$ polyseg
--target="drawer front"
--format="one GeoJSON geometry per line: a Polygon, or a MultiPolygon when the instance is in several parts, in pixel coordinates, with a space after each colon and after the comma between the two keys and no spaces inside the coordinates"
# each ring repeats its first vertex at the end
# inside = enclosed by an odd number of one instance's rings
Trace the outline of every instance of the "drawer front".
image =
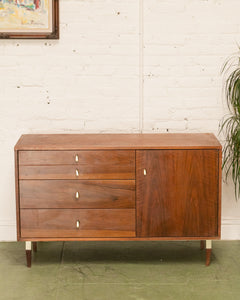
{"type": "Polygon", "coordinates": [[[20,180],[19,184],[20,194],[20,208],[135,208],[135,180],[84,180],[80,181],[72,180],[20,180]]]}
{"type": "Polygon", "coordinates": [[[104,167],[106,166],[108,167],[114,164],[119,165],[123,165],[127,168],[134,168],[135,160],[135,150],[103,150],[87,151],[83,150],[81,151],[19,151],[19,165],[33,166],[36,165],[92,165],[104,167]]]}
{"type": "Polygon", "coordinates": [[[94,165],[88,164],[90,165],[73,166],[75,165],[66,165],[44,166],[19,166],[19,180],[30,179],[73,179],[77,180],[82,179],[91,179],[95,180],[100,179],[135,179],[135,169],[133,169],[124,165],[107,165],[103,166],[99,165],[94,165]]]}
{"type": "Polygon", "coordinates": [[[21,209],[20,213],[21,225],[21,237],[25,238],[38,237],[50,237],[54,238],[75,237],[135,237],[135,209],[48,209],[21,209]]]}

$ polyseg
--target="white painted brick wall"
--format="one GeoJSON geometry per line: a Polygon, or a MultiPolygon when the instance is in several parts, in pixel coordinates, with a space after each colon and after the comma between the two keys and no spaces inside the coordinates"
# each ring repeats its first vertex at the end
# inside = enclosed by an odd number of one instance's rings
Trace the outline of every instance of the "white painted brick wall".
{"type": "MultiPolygon", "coordinates": [[[[0,116],[0,152],[1,162],[0,183],[0,240],[8,240],[15,239],[15,211],[13,147],[21,133],[64,132],[167,132],[214,132],[217,136],[219,121],[226,110],[222,100],[221,89],[222,82],[220,70],[225,58],[238,49],[240,25],[239,17],[240,4],[238,0],[62,0],[60,0],[60,41],[18,40],[0,40],[0,99],[1,103],[0,116]],[[141,68],[139,54],[143,52],[143,95],[139,80],[141,68]],[[143,16],[140,17],[139,10],[143,3],[143,16]],[[139,48],[141,36],[143,39],[143,49],[139,48]],[[138,34],[143,23],[143,35],[138,34]]],[[[232,185],[223,185],[223,238],[240,238],[240,204],[234,201],[232,185]]]]}

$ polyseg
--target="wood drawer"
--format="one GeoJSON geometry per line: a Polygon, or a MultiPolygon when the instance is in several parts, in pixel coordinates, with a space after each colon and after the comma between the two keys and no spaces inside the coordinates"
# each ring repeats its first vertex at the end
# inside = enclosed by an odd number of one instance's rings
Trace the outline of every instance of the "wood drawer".
{"type": "Polygon", "coordinates": [[[82,179],[91,179],[95,180],[100,179],[135,179],[135,169],[130,168],[123,165],[114,165],[109,166],[91,165],[83,165],[77,167],[73,165],[66,165],[44,166],[19,166],[19,180],[28,179],[73,179],[77,180],[82,179]]]}
{"type": "Polygon", "coordinates": [[[135,208],[135,180],[84,180],[80,181],[72,180],[20,180],[19,184],[20,192],[20,208],[135,208]]]}
{"type": "Polygon", "coordinates": [[[82,237],[135,237],[135,209],[21,209],[20,213],[21,225],[21,237],[26,238],[51,237],[55,238],[82,237]],[[79,228],[76,227],[77,221],[80,222],[79,228]]]}
{"type": "Polygon", "coordinates": [[[81,150],[79,151],[19,151],[19,165],[33,166],[34,165],[92,165],[102,167],[106,169],[112,165],[112,164],[124,166],[128,169],[134,169],[135,159],[135,150],[81,150]]]}

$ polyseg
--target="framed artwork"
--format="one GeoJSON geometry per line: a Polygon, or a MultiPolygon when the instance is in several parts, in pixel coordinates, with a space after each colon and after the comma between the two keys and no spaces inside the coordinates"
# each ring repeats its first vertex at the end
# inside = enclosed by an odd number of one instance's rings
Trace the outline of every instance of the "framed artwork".
{"type": "Polygon", "coordinates": [[[31,39],[59,39],[59,0],[0,0],[0,38],[4,38],[31,39]]]}

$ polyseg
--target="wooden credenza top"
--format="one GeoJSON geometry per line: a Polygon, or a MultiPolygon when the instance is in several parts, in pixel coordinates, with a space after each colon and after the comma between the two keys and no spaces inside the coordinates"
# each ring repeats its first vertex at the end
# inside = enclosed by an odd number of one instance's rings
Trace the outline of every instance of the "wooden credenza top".
{"type": "Polygon", "coordinates": [[[92,150],[103,149],[107,150],[114,149],[221,149],[221,145],[214,135],[210,133],[165,133],[158,134],[30,134],[22,135],[15,146],[15,150],[92,150]]]}

